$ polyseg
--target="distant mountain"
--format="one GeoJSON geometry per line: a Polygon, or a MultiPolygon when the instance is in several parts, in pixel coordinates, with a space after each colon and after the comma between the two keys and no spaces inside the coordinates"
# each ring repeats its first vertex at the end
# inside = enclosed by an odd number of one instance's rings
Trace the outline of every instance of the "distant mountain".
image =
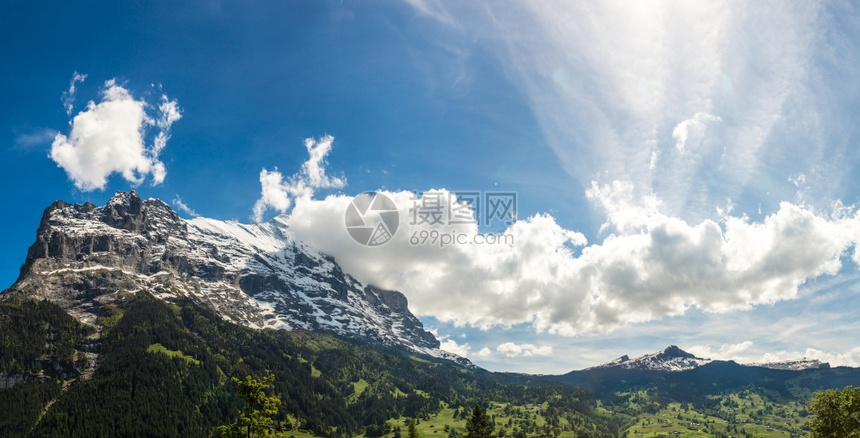
{"type": "MultiPolygon", "coordinates": [[[[674,345],[670,346],[659,352],[644,355],[638,358],[630,359],[628,355],[624,355],[619,358],[597,366],[587,368],[582,371],[606,369],[618,369],[667,372],[689,371],[715,361],[710,359],[697,357],[674,345]]],[[[790,370],[797,371],[809,369],[823,369],[830,368],[830,364],[814,359],[805,358],[775,362],[765,362],[742,364],[740,366],[765,368],[777,370],[790,370]]]]}
{"type": "Polygon", "coordinates": [[[777,362],[755,363],[748,364],[752,366],[781,370],[792,370],[796,371],[810,369],[825,369],[830,368],[830,364],[826,362],[822,362],[816,359],[809,359],[805,358],[777,362]]]}
{"type": "Polygon", "coordinates": [[[839,367],[831,368],[829,364],[807,359],[763,364],[739,364],[733,361],[725,361],[700,358],[673,345],[661,351],[632,359],[626,355],[601,365],[554,376],[540,376],[539,379],[560,382],[594,391],[598,397],[610,397],[616,393],[649,388],[654,388],[674,400],[701,401],[707,396],[719,394],[723,391],[739,390],[750,386],[764,388],[789,399],[827,388],[841,388],[847,385],[860,385],[860,368],[839,367]]]}
{"type": "Polygon", "coordinates": [[[674,344],[659,352],[645,355],[634,359],[631,359],[626,355],[612,361],[587,369],[588,370],[616,368],[622,369],[633,370],[661,371],[672,372],[689,370],[711,362],[711,360],[698,357],[681,349],[674,344]]]}
{"type": "Polygon", "coordinates": [[[439,349],[440,343],[409,310],[406,298],[399,292],[380,289],[360,282],[342,271],[334,259],[296,240],[282,217],[266,223],[250,225],[204,218],[182,219],[165,203],[156,199],[142,200],[136,192],[117,192],[104,206],[56,202],[46,209],[37,231],[36,242],[30,247],[17,282],[0,295],[0,299],[16,296],[46,299],[59,305],[81,322],[92,323],[114,303],[144,290],[165,301],[190,298],[214,310],[225,320],[253,328],[325,330],[373,345],[398,347],[471,365],[467,360],[439,349]]]}

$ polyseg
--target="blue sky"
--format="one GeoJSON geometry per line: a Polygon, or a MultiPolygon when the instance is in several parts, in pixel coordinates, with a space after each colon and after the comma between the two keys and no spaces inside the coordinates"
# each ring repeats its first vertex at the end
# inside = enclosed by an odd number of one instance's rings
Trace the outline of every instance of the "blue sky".
{"type": "Polygon", "coordinates": [[[4,180],[0,288],[14,283],[44,208],[56,199],[102,204],[117,190],[130,190],[174,204],[181,214],[253,222],[255,204],[267,220],[276,214],[292,214],[296,236],[330,253],[361,280],[401,290],[447,348],[493,370],[557,372],[593,365],[624,354],[637,355],[675,344],[704,356],[748,361],[810,357],[860,367],[857,254],[859,157],[857,127],[859,14],[854,5],[814,2],[794,6],[775,2],[602,2],[541,5],[524,2],[408,2],[193,2],[36,4],[14,1],[2,5],[0,53],[4,61],[0,91],[0,174],[4,180]],[[386,190],[393,196],[429,190],[517,192],[519,222],[510,228],[462,228],[462,233],[506,232],[518,238],[511,247],[413,248],[402,239],[374,252],[331,237],[343,202],[364,191],[386,190]],[[320,164],[319,174],[344,184],[309,183],[300,194],[294,182],[314,179],[307,163],[320,164]],[[117,167],[93,165],[92,156],[109,142],[117,167]],[[325,147],[319,161],[310,157],[304,139],[325,147]],[[123,137],[125,125],[144,128],[141,139],[123,137]],[[281,177],[261,182],[262,170],[281,177]],[[107,132],[99,120],[115,120],[107,132]]]}

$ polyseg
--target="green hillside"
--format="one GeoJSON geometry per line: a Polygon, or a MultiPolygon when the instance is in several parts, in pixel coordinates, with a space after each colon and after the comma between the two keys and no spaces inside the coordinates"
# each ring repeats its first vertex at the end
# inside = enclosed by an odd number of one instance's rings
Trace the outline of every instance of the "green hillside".
{"type": "Polygon", "coordinates": [[[477,404],[492,406],[501,430],[533,436],[565,433],[569,436],[616,436],[624,425],[614,419],[599,415],[588,392],[568,386],[467,369],[451,362],[415,356],[401,351],[382,351],[320,332],[253,330],[227,323],[213,313],[190,302],[168,304],[144,293],[127,297],[120,306],[105,308],[95,327],[81,325],[52,303],[27,301],[3,304],[0,320],[2,337],[1,372],[24,379],[10,389],[0,390],[0,429],[2,436],[67,437],[120,436],[212,437],[216,426],[233,421],[241,404],[228,377],[274,373],[274,393],[284,401],[277,419],[284,436],[343,437],[393,435],[395,427],[408,417],[418,419],[422,435],[442,435],[461,427],[465,419],[452,416],[477,404]],[[514,422],[515,412],[530,412],[514,422]],[[100,331],[100,339],[93,342],[94,332],[100,331]],[[528,409],[540,405],[540,414],[528,409]],[[98,364],[94,371],[88,357],[98,364]]]}
{"type": "Polygon", "coordinates": [[[279,436],[299,438],[383,437],[406,438],[408,423],[414,420],[420,437],[462,438],[467,416],[477,403],[493,418],[495,432],[500,438],[575,437],[792,437],[808,435],[806,403],[816,391],[858,383],[860,370],[849,368],[786,371],[744,367],[733,363],[715,363],[686,372],[664,373],[616,370],[582,371],[560,376],[534,376],[493,373],[398,350],[375,349],[325,332],[254,330],[228,323],[212,312],[189,301],[170,304],[140,292],[103,308],[95,325],[82,325],[60,308],[48,302],[6,300],[0,304],[0,389],[0,421],[0,437],[67,437],[126,436],[212,437],[217,426],[234,421],[242,404],[229,377],[274,375],[273,394],[284,402],[276,418],[279,436]]]}

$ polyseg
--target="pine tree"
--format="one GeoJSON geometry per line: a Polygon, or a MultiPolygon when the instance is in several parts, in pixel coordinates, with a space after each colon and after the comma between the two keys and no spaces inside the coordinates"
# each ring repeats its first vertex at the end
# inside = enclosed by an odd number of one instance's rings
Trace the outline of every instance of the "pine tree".
{"type": "Polygon", "coordinates": [[[243,381],[233,376],[232,380],[237,386],[237,392],[244,401],[244,406],[236,422],[232,424],[217,427],[219,434],[225,438],[252,438],[270,438],[274,436],[271,431],[274,421],[272,417],[276,415],[281,404],[281,400],[275,397],[268,397],[265,392],[274,380],[274,375],[270,374],[259,381],[248,375],[243,381]]]}
{"type": "Polygon", "coordinates": [[[409,423],[408,428],[408,438],[418,438],[418,434],[415,421],[413,418],[409,423]]]}
{"type": "Polygon", "coordinates": [[[492,438],[495,436],[494,427],[489,416],[485,412],[479,405],[476,405],[472,412],[471,417],[467,420],[466,427],[466,433],[465,438],[492,438]]]}

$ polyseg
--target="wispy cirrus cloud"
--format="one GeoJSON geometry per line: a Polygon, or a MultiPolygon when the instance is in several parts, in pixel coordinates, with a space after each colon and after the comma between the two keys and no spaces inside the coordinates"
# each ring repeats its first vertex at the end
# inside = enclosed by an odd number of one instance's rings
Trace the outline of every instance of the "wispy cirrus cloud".
{"type": "Polygon", "coordinates": [[[688,141],[694,143],[696,147],[701,141],[705,135],[707,126],[710,123],[722,121],[719,117],[701,112],[696,114],[690,119],[681,122],[672,130],[672,136],[676,141],[676,149],[683,152],[687,149],[688,141]]]}
{"type": "Polygon", "coordinates": [[[779,201],[791,199],[794,189],[784,181],[787,175],[801,173],[819,176],[809,182],[810,200],[825,204],[846,194],[843,178],[852,171],[856,158],[846,147],[852,135],[853,120],[846,111],[860,96],[860,88],[856,84],[857,31],[843,19],[859,15],[853,5],[814,1],[801,5],[767,1],[754,3],[658,1],[638,2],[613,1],[594,3],[431,4],[415,8],[470,35],[489,53],[495,53],[518,89],[522,92],[541,127],[547,145],[553,149],[570,176],[587,189],[593,179],[604,185],[616,180],[632,183],[638,196],[659,195],[667,213],[690,221],[713,217],[714,207],[729,198],[752,215],[761,204],[765,215],[779,208],[779,201]]]}
{"type": "Polygon", "coordinates": [[[173,205],[182,212],[189,216],[194,217],[200,216],[191,208],[177,195],[176,195],[172,202],[173,205]]]}
{"type": "Polygon", "coordinates": [[[56,136],[58,131],[48,128],[41,128],[20,133],[16,135],[14,141],[16,149],[23,150],[29,150],[50,145],[56,136]]]}
{"type": "Polygon", "coordinates": [[[85,74],[81,74],[77,72],[74,72],[71,80],[70,81],[69,89],[63,93],[62,98],[63,105],[67,115],[71,115],[73,111],[76,92],[77,91],[76,86],[79,83],[83,83],[88,76],[85,74]]]}

